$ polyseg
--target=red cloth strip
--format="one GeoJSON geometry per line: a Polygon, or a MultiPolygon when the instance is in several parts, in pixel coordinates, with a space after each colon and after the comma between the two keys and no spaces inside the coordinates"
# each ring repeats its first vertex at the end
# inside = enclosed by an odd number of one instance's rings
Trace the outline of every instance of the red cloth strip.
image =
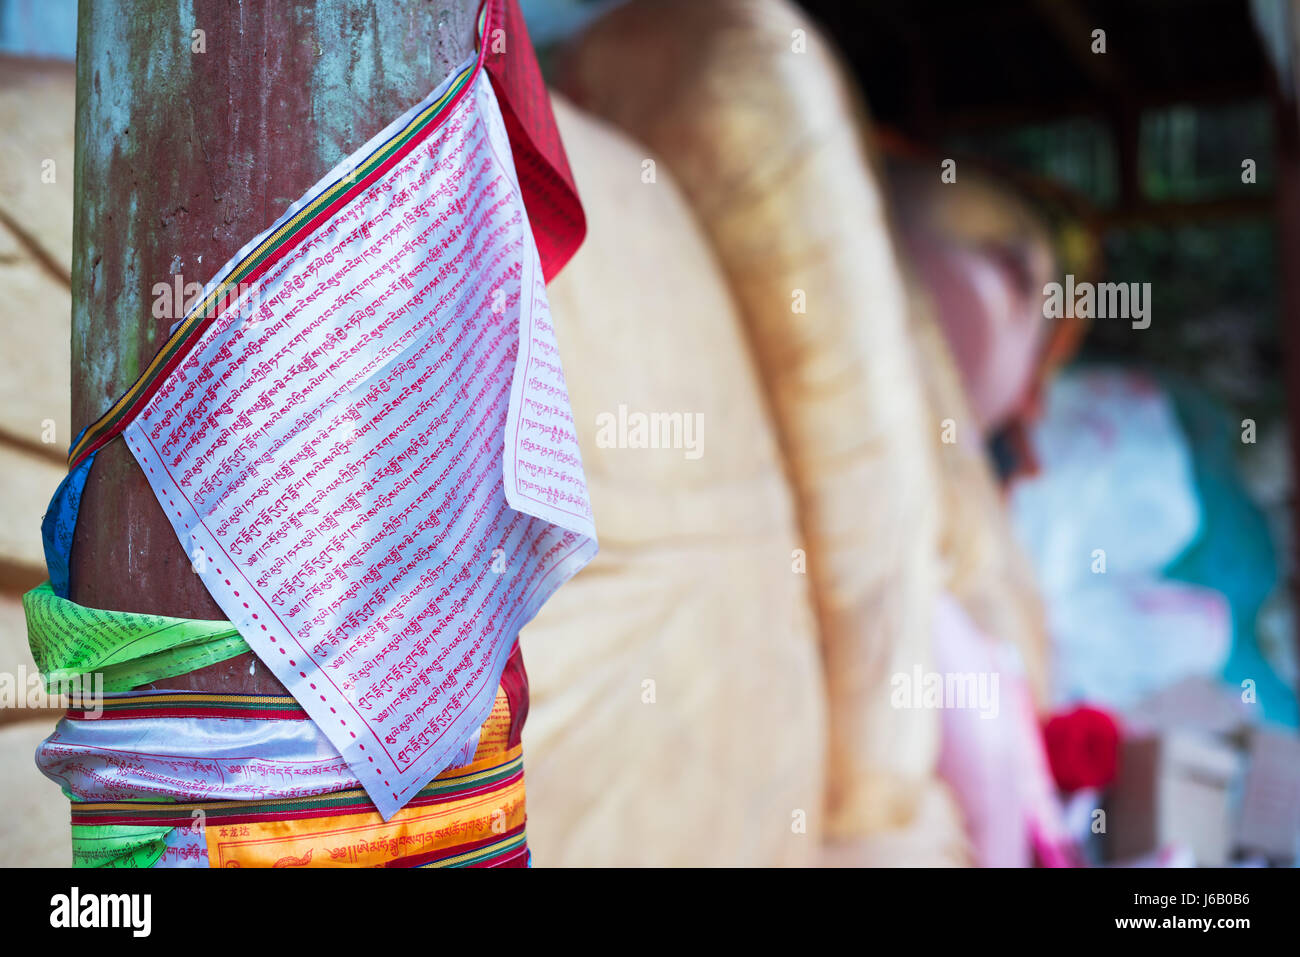
{"type": "Polygon", "coordinates": [[[551,107],[550,101],[517,0],[487,0],[488,14],[483,42],[483,65],[491,75],[511,142],[514,161],[545,278],[549,282],[571,258],[585,237],[587,223],[551,107]]]}

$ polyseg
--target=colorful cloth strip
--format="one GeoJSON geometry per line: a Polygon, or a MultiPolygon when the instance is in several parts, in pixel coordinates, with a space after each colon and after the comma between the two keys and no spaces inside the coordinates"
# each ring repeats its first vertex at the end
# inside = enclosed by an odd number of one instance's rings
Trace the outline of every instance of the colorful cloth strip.
{"type": "Polygon", "coordinates": [[[174,830],[197,832],[207,865],[215,867],[367,866],[522,866],[526,861],[524,776],[520,747],[484,755],[467,766],[445,772],[386,822],[360,789],[292,801],[214,802],[170,805],[76,804],[72,816],[74,839],[83,828],[96,837],[113,828],[129,839],[149,835],[160,860],[167,850],[155,835],[174,830]]]}
{"type": "MultiPolygon", "coordinates": [[[[74,701],[51,735],[37,748],[37,767],[75,800],[181,801],[262,799],[271,796],[295,798],[361,787],[361,782],[303,709],[291,697],[160,691],[105,695],[90,702],[74,701]]],[[[489,718],[464,744],[451,763],[456,767],[471,760],[486,736],[501,739],[505,748],[518,745],[527,713],[527,677],[517,645],[510,657],[489,718]]]]}
{"type": "Polygon", "coordinates": [[[163,692],[109,695],[91,711],[85,704],[72,708],[37,752],[38,766],[71,797],[74,864],[94,867],[255,866],[523,866],[527,861],[522,753],[518,742],[526,709],[526,677],[516,649],[490,716],[454,763],[419,792],[401,811],[386,822],[336,751],[290,697],[163,692]]]}

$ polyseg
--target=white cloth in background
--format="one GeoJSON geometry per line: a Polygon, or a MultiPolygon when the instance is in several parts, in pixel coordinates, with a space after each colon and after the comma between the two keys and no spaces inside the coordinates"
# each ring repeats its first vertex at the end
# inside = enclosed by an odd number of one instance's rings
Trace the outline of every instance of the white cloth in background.
{"type": "Polygon", "coordinates": [[[1211,589],[1162,579],[1159,572],[1196,539],[1201,519],[1190,450],[1168,399],[1154,380],[1138,373],[1114,369],[1094,368],[1062,374],[1048,387],[1043,415],[1030,434],[1040,462],[1040,474],[1016,482],[1009,498],[1017,530],[1031,558],[1043,591],[1053,648],[1054,697],[1058,705],[1081,700],[1122,708],[1186,676],[1219,672],[1228,655],[1231,638],[1231,614],[1225,598],[1211,589]]]}

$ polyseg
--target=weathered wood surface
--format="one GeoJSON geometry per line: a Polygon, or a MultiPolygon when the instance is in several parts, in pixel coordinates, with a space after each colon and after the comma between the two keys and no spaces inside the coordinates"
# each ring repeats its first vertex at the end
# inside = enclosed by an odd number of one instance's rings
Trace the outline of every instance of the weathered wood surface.
{"type": "MultiPolygon", "coordinates": [[[[327,171],[431,90],[472,51],[477,0],[304,0],[263,4],[194,0],[191,4],[82,0],[78,24],[76,200],[72,268],[72,428],[89,424],[121,394],[162,344],[174,319],[152,316],[153,286],[180,273],[186,282],[203,282],[327,171]],[[205,52],[192,51],[200,29],[205,52]]],[[[139,468],[122,442],[113,442],[99,453],[86,488],[73,554],[72,598],[93,607],[203,618],[224,617],[192,568],[139,468]]],[[[157,686],[260,693],[281,693],[280,683],[249,654],[157,686]]]]}

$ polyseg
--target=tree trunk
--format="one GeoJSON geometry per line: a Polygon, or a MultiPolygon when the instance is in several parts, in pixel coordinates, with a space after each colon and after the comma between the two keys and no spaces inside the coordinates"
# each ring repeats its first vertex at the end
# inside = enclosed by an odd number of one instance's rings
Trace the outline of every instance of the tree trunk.
{"type": "MultiPolygon", "coordinates": [[[[260,4],[191,0],[192,18],[160,0],[81,0],[78,27],[74,256],[72,270],[72,415],[74,431],[94,421],[135,379],[181,317],[178,303],[165,318],[154,317],[155,285],[205,282],[250,239],[268,226],[319,178],[432,89],[472,52],[478,0],[289,0],[260,4]]],[[[115,440],[98,453],[85,490],[72,556],[71,598],[91,607],[197,618],[222,618],[124,443],[115,440]]],[[[166,681],[155,686],[224,692],[285,693],[281,684],[249,654],[166,681]]]]}

